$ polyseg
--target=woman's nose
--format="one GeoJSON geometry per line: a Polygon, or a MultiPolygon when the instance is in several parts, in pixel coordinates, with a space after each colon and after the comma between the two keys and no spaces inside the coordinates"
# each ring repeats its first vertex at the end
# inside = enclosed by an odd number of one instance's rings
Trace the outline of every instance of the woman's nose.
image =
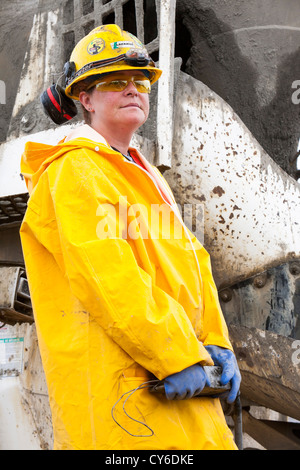
{"type": "Polygon", "coordinates": [[[127,94],[131,94],[136,95],[138,94],[138,92],[133,82],[131,81],[130,81],[127,86],[125,90],[126,95],[127,94]]]}

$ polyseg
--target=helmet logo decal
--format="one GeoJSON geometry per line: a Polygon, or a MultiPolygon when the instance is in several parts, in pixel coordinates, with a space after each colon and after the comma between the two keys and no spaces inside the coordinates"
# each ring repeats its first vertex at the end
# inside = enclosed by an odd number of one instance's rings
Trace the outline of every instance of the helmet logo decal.
{"type": "Polygon", "coordinates": [[[137,47],[144,48],[144,46],[142,42],[136,37],[133,34],[129,33],[128,34],[133,40],[137,47]]]}
{"type": "Polygon", "coordinates": [[[94,38],[88,45],[87,50],[89,54],[94,55],[99,53],[103,50],[105,46],[105,42],[103,39],[99,38],[94,38]]]}
{"type": "Polygon", "coordinates": [[[117,41],[119,42],[115,42],[111,43],[111,48],[113,49],[124,48],[133,47],[134,45],[134,43],[129,41],[117,41]]]}

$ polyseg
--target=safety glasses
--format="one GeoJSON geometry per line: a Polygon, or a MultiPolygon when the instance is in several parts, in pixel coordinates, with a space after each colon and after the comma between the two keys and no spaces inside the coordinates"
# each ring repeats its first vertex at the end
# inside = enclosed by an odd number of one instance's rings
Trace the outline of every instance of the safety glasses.
{"type": "Polygon", "coordinates": [[[127,86],[132,82],[135,87],[139,93],[151,93],[151,86],[150,81],[147,77],[139,76],[131,76],[127,77],[127,76],[114,75],[110,74],[95,85],[96,89],[101,92],[108,92],[106,91],[115,92],[120,92],[126,89],[127,86]]]}

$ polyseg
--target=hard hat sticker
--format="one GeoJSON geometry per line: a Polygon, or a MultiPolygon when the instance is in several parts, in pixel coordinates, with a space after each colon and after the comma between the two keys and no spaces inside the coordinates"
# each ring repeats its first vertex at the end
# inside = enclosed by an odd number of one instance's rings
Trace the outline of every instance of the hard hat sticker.
{"type": "Polygon", "coordinates": [[[89,44],[87,48],[88,53],[92,55],[98,54],[99,53],[103,50],[105,46],[105,42],[103,39],[99,38],[94,38],[89,44]]]}
{"type": "Polygon", "coordinates": [[[129,35],[133,40],[137,47],[145,48],[144,47],[144,46],[142,42],[136,37],[133,35],[134,34],[128,33],[129,35]]]}
{"type": "Polygon", "coordinates": [[[111,43],[111,45],[112,49],[125,48],[126,48],[134,46],[134,43],[129,41],[117,41],[119,42],[115,42],[111,43]]]}

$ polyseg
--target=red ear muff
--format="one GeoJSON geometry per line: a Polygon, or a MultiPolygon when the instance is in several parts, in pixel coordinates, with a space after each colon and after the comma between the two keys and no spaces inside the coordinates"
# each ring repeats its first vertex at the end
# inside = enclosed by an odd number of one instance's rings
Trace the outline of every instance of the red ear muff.
{"type": "Polygon", "coordinates": [[[43,92],[40,98],[42,104],[46,115],[50,117],[53,122],[59,125],[63,124],[67,122],[77,115],[77,109],[75,104],[71,98],[67,97],[62,87],[58,85],[53,84],[43,92]]]}

